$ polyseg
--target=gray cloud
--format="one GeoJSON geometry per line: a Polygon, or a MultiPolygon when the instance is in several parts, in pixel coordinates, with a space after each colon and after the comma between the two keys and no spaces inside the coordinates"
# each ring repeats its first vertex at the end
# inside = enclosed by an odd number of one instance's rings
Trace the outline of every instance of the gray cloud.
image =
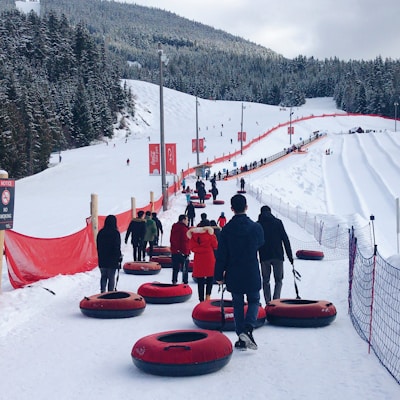
{"type": "Polygon", "coordinates": [[[341,59],[368,60],[373,59],[380,55],[384,58],[400,59],[399,30],[400,0],[394,0],[304,0],[232,0],[118,0],[127,3],[133,3],[162,9],[173,12],[179,15],[223,30],[269,48],[289,58],[299,55],[321,59],[335,56],[341,59]]]}

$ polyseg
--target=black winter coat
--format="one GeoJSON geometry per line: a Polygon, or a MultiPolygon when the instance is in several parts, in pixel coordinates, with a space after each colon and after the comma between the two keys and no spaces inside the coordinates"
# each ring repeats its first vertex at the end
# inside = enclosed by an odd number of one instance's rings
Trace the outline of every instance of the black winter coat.
{"type": "Polygon", "coordinates": [[[146,220],[141,218],[134,218],[130,223],[127,230],[125,237],[125,243],[127,243],[129,237],[131,234],[131,242],[133,246],[138,246],[142,244],[143,242],[146,231],[146,220]]]}
{"type": "Polygon", "coordinates": [[[257,252],[264,242],[264,237],[262,229],[260,225],[252,220],[245,214],[238,214],[233,217],[224,227],[221,231],[219,239],[218,248],[216,256],[215,275],[215,280],[220,281],[225,280],[228,291],[235,293],[249,293],[261,290],[261,279],[257,252]],[[222,277],[225,271],[225,278],[222,277]]]}
{"type": "Polygon", "coordinates": [[[116,219],[115,215],[108,215],[105,220],[104,226],[98,233],[96,241],[97,246],[98,258],[98,264],[100,268],[116,269],[120,268],[121,252],[121,237],[119,232],[117,228],[116,219]]]}
{"type": "Polygon", "coordinates": [[[259,215],[258,223],[262,226],[264,233],[265,243],[259,250],[259,255],[260,261],[271,260],[284,260],[284,256],[282,242],[288,258],[291,263],[293,263],[293,258],[292,251],[289,239],[281,220],[273,216],[270,212],[266,212],[259,215]]]}

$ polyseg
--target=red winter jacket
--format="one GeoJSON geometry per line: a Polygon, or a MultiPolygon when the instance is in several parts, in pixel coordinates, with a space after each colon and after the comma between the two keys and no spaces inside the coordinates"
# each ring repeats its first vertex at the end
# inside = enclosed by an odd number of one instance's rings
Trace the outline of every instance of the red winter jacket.
{"type": "Polygon", "coordinates": [[[170,244],[171,254],[178,254],[189,255],[190,253],[189,244],[189,240],[186,234],[189,229],[185,223],[181,222],[177,222],[172,225],[170,236],[170,244]]]}
{"type": "Polygon", "coordinates": [[[187,235],[190,240],[189,245],[191,250],[194,254],[194,260],[192,276],[197,278],[214,276],[215,257],[214,252],[217,248],[218,244],[213,228],[206,226],[204,227],[192,227],[187,233],[187,235]]]}

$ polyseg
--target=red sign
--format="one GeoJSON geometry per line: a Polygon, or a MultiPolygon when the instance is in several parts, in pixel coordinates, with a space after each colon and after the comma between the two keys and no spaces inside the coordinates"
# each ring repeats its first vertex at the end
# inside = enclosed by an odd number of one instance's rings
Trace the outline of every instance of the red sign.
{"type": "Polygon", "coordinates": [[[176,144],[174,143],[167,143],[166,145],[165,143],[166,157],[166,174],[175,175],[177,174],[177,170],[176,151],[176,144]]]}
{"type": "Polygon", "coordinates": [[[160,158],[160,144],[149,144],[149,174],[152,175],[160,175],[161,168],[160,165],[161,165],[160,158]]]}
{"type": "MultiPolygon", "coordinates": [[[[204,152],[204,138],[200,138],[202,139],[198,139],[199,147],[199,152],[204,152]]],[[[196,139],[192,139],[192,153],[196,153],[197,152],[196,139]]]]}
{"type": "Polygon", "coordinates": [[[291,126],[289,126],[288,129],[288,134],[294,134],[294,126],[289,127],[291,126]]]}
{"type": "Polygon", "coordinates": [[[238,139],[239,143],[241,141],[246,141],[246,132],[238,132],[238,139]]]}

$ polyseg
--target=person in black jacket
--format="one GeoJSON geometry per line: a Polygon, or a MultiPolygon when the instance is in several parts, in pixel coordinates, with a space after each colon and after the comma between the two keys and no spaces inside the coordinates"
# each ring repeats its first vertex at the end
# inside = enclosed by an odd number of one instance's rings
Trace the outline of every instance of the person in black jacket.
{"type": "Polygon", "coordinates": [[[254,350],[258,348],[252,334],[253,329],[256,323],[259,308],[261,280],[257,251],[264,244],[264,235],[261,226],[246,215],[247,203],[245,196],[238,194],[231,197],[231,208],[234,213],[233,218],[225,225],[220,234],[215,267],[215,279],[219,285],[226,283],[227,290],[231,292],[234,312],[235,329],[239,339],[235,344],[235,348],[242,350],[250,349],[254,350]],[[244,295],[246,295],[248,306],[246,315],[244,315],[244,295]]]}
{"type": "Polygon", "coordinates": [[[282,221],[272,215],[270,207],[266,205],[261,207],[258,223],[262,226],[264,233],[265,243],[259,250],[259,257],[261,264],[261,268],[263,280],[263,287],[265,302],[267,303],[271,300],[270,277],[272,268],[273,270],[275,284],[273,296],[273,299],[279,299],[281,295],[281,291],[284,274],[284,256],[282,243],[285,249],[286,254],[291,264],[293,265],[293,257],[290,242],[282,221]]]}
{"type": "Polygon", "coordinates": [[[188,219],[188,226],[190,227],[194,226],[194,219],[196,215],[195,212],[195,208],[192,201],[189,201],[185,210],[185,215],[187,215],[188,219]]]}
{"type": "Polygon", "coordinates": [[[155,221],[157,229],[157,233],[155,238],[153,242],[154,245],[158,246],[159,244],[160,232],[162,236],[163,234],[163,227],[162,223],[158,217],[156,212],[152,212],[152,217],[153,221],[155,221]]]}
{"type": "Polygon", "coordinates": [[[115,278],[116,272],[121,266],[122,257],[121,250],[121,237],[117,227],[117,218],[113,215],[108,215],[105,220],[103,228],[98,233],[96,240],[98,256],[98,264],[101,272],[100,287],[101,293],[105,292],[107,287],[108,292],[116,290],[115,278]]]}
{"type": "Polygon", "coordinates": [[[133,255],[134,261],[142,261],[142,256],[145,261],[145,254],[143,254],[143,248],[144,238],[146,231],[146,222],[144,218],[144,211],[140,210],[137,214],[137,218],[133,218],[128,227],[125,237],[125,243],[126,245],[131,234],[131,241],[133,248],[133,255]]]}

